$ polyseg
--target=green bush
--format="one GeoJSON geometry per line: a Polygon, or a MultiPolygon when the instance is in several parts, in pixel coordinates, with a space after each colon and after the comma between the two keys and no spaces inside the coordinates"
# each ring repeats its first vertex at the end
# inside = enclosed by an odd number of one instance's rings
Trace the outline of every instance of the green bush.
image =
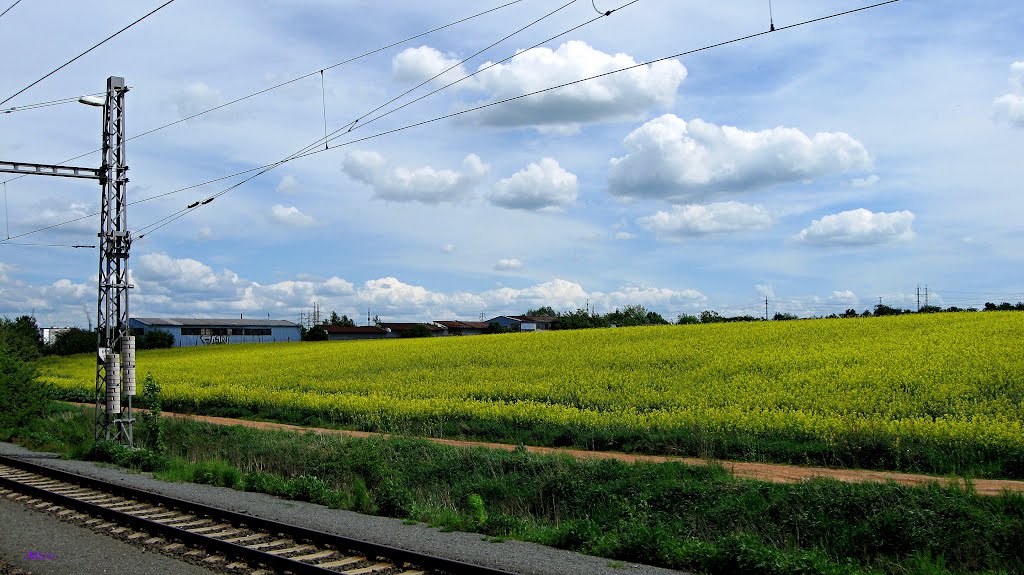
{"type": "Polygon", "coordinates": [[[0,347],[0,428],[15,430],[26,426],[34,419],[44,417],[50,391],[48,386],[35,381],[36,373],[34,368],[20,359],[8,349],[0,347]]]}
{"type": "Polygon", "coordinates": [[[58,333],[48,351],[57,355],[63,356],[84,353],[94,353],[97,351],[98,341],[96,332],[84,330],[79,328],[71,328],[58,333]]]}
{"type": "Polygon", "coordinates": [[[157,329],[148,329],[145,333],[138,341],[138,349],[149,349],[170,348],[174,346],[175,338],[173,334],[169,332],[157,329]]]}

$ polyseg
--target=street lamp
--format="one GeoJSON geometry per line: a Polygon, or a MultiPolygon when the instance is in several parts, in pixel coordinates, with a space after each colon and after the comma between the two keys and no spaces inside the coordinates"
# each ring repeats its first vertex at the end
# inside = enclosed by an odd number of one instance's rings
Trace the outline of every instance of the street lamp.
{"type": "Polygon", "coordinates": [[[78,102],[84,104],[91,106],[99,107],[103,107],[106,99],[95,96],[90,96],[86,95],[79,98],[78,102]]]}

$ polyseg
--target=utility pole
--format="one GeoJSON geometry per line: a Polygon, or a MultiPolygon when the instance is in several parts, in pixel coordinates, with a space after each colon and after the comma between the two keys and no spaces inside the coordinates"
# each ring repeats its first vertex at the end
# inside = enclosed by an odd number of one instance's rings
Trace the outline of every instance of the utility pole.
{"type": "Polygon", "coordinates": [[[769,311],[768,312],[769,301],[767,297],[765,299],[765,318],[766,322],[768,319],[768,315],[769,311]]]}
{"type": "Polygon", "coordinates": [[[920,312],[921,305],[920,304],[920,297],[921,295],[920,286],[918,283],[916,294],[916,301],[917,311],[920,312]]]}
{"type": "Polygon", "coordinates": [[[928,286],[926,283],[925,290],[925,308],[929,307],[929,299],[928,286]]]}
{"type": "Polygon", "coordinates": [[[135,369],[135,342],[129,331],[128,290],[134,287],[128,284],[128,266],[131,237],[127,224],[126,211],[127,168],[125,153],[125,95],[128,89],[123,77],[108,77],[105,99],[101,102],[90,97],[83,97],[79,101],[84,104],[103,107],[102,140],[102,160],[99,169],[82,167],[0,161],[0,172],[91,179],[98,180],[102,189],[99,237],[99,263],[97,309],[97,360],[95,390],[95,438],[113,440],[132,447],[133,441],[131,401],[136,392],[135,369]]]}
{"type": "Polygon", "coordinates": [[[107,89],[103,109],[101,184],[103,189],[99,238],[99,269],[97,315],[97,333],[99,355],[96,372],[96,440],[101,436],[131,446],[133,441],[131,402],[136,391],[135,372],[135,342],[129,331],[129,280],[128,269],[129,253],[132,240],[128,227],[126,213],[127,168],[125,153],[125,95],[128,90],[124,78],[111,76],[107,81],[107,89]],[[106,393],[106,410],[101,414],[99,407],[99,398],[104,389],[106,393]],[[127,405],[121,406],[121,395],[126,397],[127,405]]]}

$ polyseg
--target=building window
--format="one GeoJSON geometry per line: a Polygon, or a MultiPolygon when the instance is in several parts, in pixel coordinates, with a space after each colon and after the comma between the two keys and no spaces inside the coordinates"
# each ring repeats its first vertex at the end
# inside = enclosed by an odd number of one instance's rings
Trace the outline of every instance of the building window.
{"type": "Polygon", "coordinates": [[[181,330],[181,335],[186,336],[186,335],[197,336],[203,335],[201,328],[186,328],[182,327],[181,330]]]}

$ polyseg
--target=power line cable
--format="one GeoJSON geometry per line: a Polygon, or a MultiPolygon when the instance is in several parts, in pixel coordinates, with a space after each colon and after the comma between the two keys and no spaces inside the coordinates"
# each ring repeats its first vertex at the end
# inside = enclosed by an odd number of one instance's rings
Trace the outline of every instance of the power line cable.
{"type": "MultiPolygon", "coordinates": [[[[193,209],[206,204],[269,171],[287,162],[330,149],[327,145],[331,138],[326,134],[324,138],[310,144],[282,160],[259,168],[259,172],[215,194],[206,200],[191,204],[185,208],[140,229],[139,239],[179,219],[193,209]],[[314,150],[322,142],[326,145],[323,150],[314,150]]],[[[331,133],[337,138],[341,132],[351,132],[360,120],[396,101],[499,44],[557,13],[575,2],[570,1],[499,40],[454,64],[383,104],[366,113],[331,133]]],[[[532,46],[528,49],[518,51],[510,56],[489,65],[403,105],[378,116],[363,125],[370,123],[450,87],[464,80],[531,50],[551,40],[562,36],[640,1],[633,0],[628,3],[560,33],[532,46]]]]}
{"type": "MultiPolygon", "coordinates": [[[[469,113],[582,83],[660,62],[674,59],[693,54],[771,34],[770,30],[752,34],[664,57],[651,60],[603,73],[504,99],[462,110],[357,139],[344,142],[331,147],[331,149],[345,146],[436,122],[469,113]]],[[[878,3],[776,28],[776,31],[790,29],[895,3],[902,0],[889,0],[878,3]]],[[[313,153],[308,153],[298,157],[304,157],[313,153]]],[[[336,139],[341,136],[335,136],[331,139],[336,139]]]]}
{"type": "Polygon", "coordinates": [[[168,1],[146,14],[88,49],[45,75],[39,79],[0,102],[0,106],[4,104],[36,85],[87,54],[98,47],[122,33],[173,2],[175,0],[166,0],[168,1]]]}
{"type": "MultiPolygon", "coordinates": [[[[463,110],[390,130],[344,142],[327,149],[342,147],[436,122],[480,110],[588,81],[659,62],[669,60],[770,34],[775,31],[790,29],[899,2],[901,0],[889,0],[882,2],[784,26],[775,29],[752,34],[741,37],[641,63],[581,79],[463,110]]],[[[262,171],[240,183],[223,190],[212,197],[218,197],[246,182],[284,163],[307,156],[318,154],[327,150],[314,150],[301,153],[283,161],[265,166],[262,171]]],[[[173,219],[162,224],[157,228],[150,229],[149,233],[164,226],[181,217],[195,206],[174,214],[173,219]]],[[[337,139],[340,135],[331,138],[337,139]]],[[[307,150],[312,146],[307,146],[307,150]]]]}
{"type": "MultiPolygon", "coordinates": [[[[75,102],[83,96],[74,96],[65,98],[30,104],[2,109],[0,109],[0,113],[7,114],[65,104],[75,102]]],[[[84,96],[98,96],[106,94],[104,92],[99,92],[97,93],[87,94],[84,96]]]]}
{"type": "Polygon", "coordinates": [[[0,246],[36,247],[53,247],[74,248],[78,249],[85,248],[96,248],[96,245],[79,245],[57,244],[35,243],[2,242],[0,242],[0,246]]]}
{"type": "MultiPolygon", "coordinates": [[[[653,60],[562,84],[455,112],[338,144],[328,149],[334,149],[436,122],[472,112],[588,81],[659,62],[710,50],[719,47],[770,34],[771,30],[748,35],[653,60]]],[[[296,155],[287,160],[256,167],[202,183],[133,202],[135,204],[166,196],[249,173],[279,166],[285,163],[328,151],[320,149],[296,155]]],[[[803,26],[899,2],[902,0],[889,0],[785,26],[775,29],[779,31],[803,26]]],[[[44,231],[79,221],[99,214],[91,214],[21,234],[11,239],[44,231]]]]}
{"type": "MultiPolygon", "coordinates": [[[[126,138],[126,141],[134,140],[165,129],[209,113],[280,88],[310,77],[327,70],[333,69],[422,37],[519,3],[525,0],[515,0],[463,18],[369,51],[325,67],[319,70],[302,75],[247,95],[160,126],[145,131],[139,134],[126,138]]],[[[59,165],[82,158],[90,154],[100,151],[99,148],[56,163],[59,165]]],[[[4,181],[8,182],[25,177],[23,174],[4,181]]]]}
{"type": "MultiPolygon", "coordinates": [[[[519,51],[501,60],[489,64],[459,79],[438,88],[411,101],[381,114],[347,130],[349,132],[366,126],[407,107],[488,70],[502,64],[560,37],[573,32],[611,14],[640,1],[641,0],[632,0],[631,2],[607,12],[535,44],[524,50],[519,51]]],[[[419,85],[415,89],[437,78],[460,65],[460,62],[419,85]]],[[[391,101],[360,117],[358,121],[398,99],[397,97],[391,101]]],[[[335,134],[341,131],[336,129],[335,134]]],[[[475,55],[467,59],[472,59],[475,55]]],[[[410,92],[406,92],[403,96],[410,92]]]]}
{"type": "MultiPolygon", "coordinates": [[[[347,130],[350,131],[361,121],[367,117],[384,108],[447,73],[457,68],[470,60],[503,42],[517,35],[531,27],[573,4],[577,0],[570,0],[568,2],[517,30],[509,34],[495,42],[454,64],[395,97],[358,117],[351,123],[352,127],[347,130]]],[[[421,99],[429,96],[477,74],[484,70],[478,70],[477,72],[464,77],[415,100],[406,104],[406,106],[421,99]]],[[[580,25],[570,30],[558,35],[560,36],[565,34],[580,27],[580,25]]],[[[525,50],[511,56],[502,61],[505,61],[521,53],[529,50],[525,50]]],[[[596,18],[586,22],[589,23],[599,18],[596,18]]],[[[391,111],[396,111],[402,108],[397,108],[391,111]]],[[[333,133],[338,133],[338,129],[333,133]]]]}
{"type": "MultiPolygon", "coordinates": [[[[324,137],[304,147],[276,163],[266,166],[255,174],[215,194],[206,200],[191,204],[185,208],[137,230],[139,240],[151,233],[175,221],[190,211],[202,205],[206,205],[215,199],[269,171],[287,162],[307,154],[321,143],[326,147],[322,151],[328,150],[329,134],[325,133],[324,137]]],[[[331,133],[336,134],[345,130],[350,131],[355,127],[360,120],[382,109],[479,55],[550,17],[573,4],[577,0],[569,0],[568,2],[480,50],[445,69],[417,85],[394,97],[331,133]]],[[[429,96],[454,84],[454,82],[425,96],[429,96]]],[[[517,52],[513,57],[524,52],[517,52]]],[[[630,4],[634,3],[640,0],[633,0],[630,4]]]]}
{"type": "Polygon", "coordinates": [[[0,18],[1,18],[5,15],[12,9],[19,4],[22,0],[16,0],[13,4],[1,13],[0,14],[0,18]]]}

